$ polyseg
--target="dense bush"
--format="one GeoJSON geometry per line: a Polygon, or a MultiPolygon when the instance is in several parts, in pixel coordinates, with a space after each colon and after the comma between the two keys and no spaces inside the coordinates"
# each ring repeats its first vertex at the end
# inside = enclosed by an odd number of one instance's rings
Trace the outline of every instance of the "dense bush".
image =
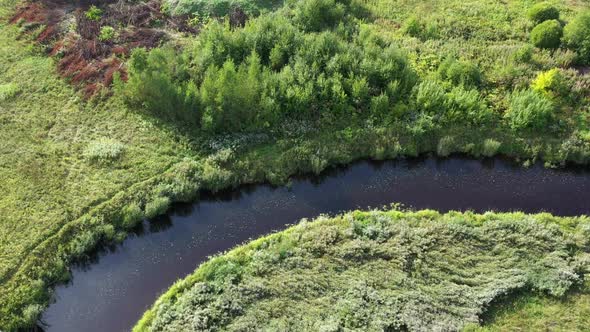
{"type": "Polygon", "coordinates": [[[223,17],[231,13],[232,9],[239,8],[244,11],[247,15],[251,16],[260,14],[262,12],[278,7],[283,4],[284,0],[164,0],[162,6],[164,10],[169,12],[174,15],[194,15],[197,17],[204,17],[206,18],[210,16],[217,17],[223,17]]]}
{"type": "Polygon", "coordinates": [[[134,227],[144,218],[144,214],[140,207],[137,203],[131,203],[123,209],[122,215],[121,226],[124,228],[129,229],[134,227]]]}
{"type": "MultiPolygon", "coordinates": [[[[197,118],[203,131],[218,132],[258,130],[274,126],[281,119],[287,118],[330,121],[337,115],[376,111],[382,113],[387,108],[383,101],[403,101],[407,98],[417,78],[405,56],[398,48],[376,36],[372,31],[352,23],[319,33],[309,33],[297,25],[297,14],[293,19],[281,12],[250,20],[245,28],[233,30],[215,21],[207,25],[194,45],[182,57],[159,48],[148,53],[142,50],[135,51],[131,58],[131,77],[125,90],[129,101],[164,117],[176,114],[197,118]],[[161,114],[172,109],[171,115],[161,114]]],[[[295,10],[307,11],[308,2],[300,2],[295,10]]]]}
{"type": "Polygon", "coordinates": [[[575,50],[578,54],[579,60],[582,64],[590,64],[590,10],[586,10],[577,15],[577,17],[567,24],[564,30],[564,41],[567,46],[575,50]]]}
{"type": "Polygon", "coordinates": [[[479,90],[472,89],[468,90],[460,86],[452,89],[446,96],[445,106],[447,113],[446,117],[448,122],[455,124],[466,124],[480,126],[489,123],[493,116],[493,114],[486,104],[478,91],[479,90]]]}
{"type": "Polygon", "coordinates": [[[20,89],[18,85],[14,83],[9,83],[11,84],[0,84],[0,102],[6,101],[11,99],[15,97],[20,91],[20,89]]]}
{"type": "Polygon", "coordinates": [[[482,155],[486,156],[487,157],[491,157],[497,154],[501,146],[501,142],[497,141],[493,139],[486,139],[483,143],[482,151],[482,155]]]}
{"type": "Polygon", "coordinates": [[[542,2],[543,3],[538,3],[531,7],[527,13],[530,20],[537,24],[550,20],[558,20],[560,14],[558,9],[551,4],[542,2]]]}
{"type": "Polygon", "coordinates": [[[530,37],[531,41],[536,47],[548,49],[554,49],[560,47],[561,40],[563,33],[563,29],[560,22],[556,20],[548,20],[536,26],[531,32],[530,37]]]}
{"type": "Polygon", "coordinates": [[[166,119],[181,119],[190,123],[197,123],[200,119],[200,111],[197,88],[192,82],[183,80],[188,76],[185,67],[174,50],[157,48],[149,52],[142,48],[137,48],[132,51],[129,70],[130,77],[124,88],[123,92],[130,104],[142,107],[161,118],[166,119]]]}
{"type": "Polygon", "coordinates": [[[433,114],[438,114],[443,117],[446,112],[446,96],[445,91],[437,81],[431,80],[425,80],[415,87],[414,92],[414,97],[416,104],[416,109],[423,112],[433,114]]]}
{"type": "Polygon", "coordinates": [[[412,37],[418,38],[422,40],[435,39],[437,38],[439,33],[436,24],[433,22],[426,23],[421,20],[415,16],[411,16],[402,24],[401,30],[403,33],[412,37]]]}
{"type": "Polygon", "coordinates": [[[344,5],[333,0],[302,0],[297,2],[294,13],[294,22],[302,29],[306,31],[320,31],[334,26],[343,19],[345,13],[345,9],[344,5]]]}
{"type": "Polygon", "coordinates": [[[164,214],[169,207],[170,206],[170,202],[169,198],[165,197],[156,197],[145,205],[145,217],[149,219],[164,214]]]}
{"type": "Polygon", "coordinates": [[[508,110],[505,115],[511,128],[515,130],[531,129],[540,130],[547,130],[550,123],[553,117],[554,111],[554,106],[551,101],[547,99],[537,92],[531,90],[515,91],[510,97],[510,105],[508,110]]]}
{"type": "Polygon", "coordinates": [[[528,44],[523,46],[516,50],[516,51],[513,55],[514,60],[520,63],[529,63],[532,59],[534,48],[530,45],[528,44]]]}

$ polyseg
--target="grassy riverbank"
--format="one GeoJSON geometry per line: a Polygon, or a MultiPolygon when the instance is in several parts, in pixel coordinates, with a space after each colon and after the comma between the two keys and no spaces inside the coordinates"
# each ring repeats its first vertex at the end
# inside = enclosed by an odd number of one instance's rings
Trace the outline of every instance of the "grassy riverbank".
{"type": "MultiPolygon", "coordinates": [[[[263,237],[218,256],[201,265],[193,274],[171,287],[144,316],[133,331],[224,330],[345,330],[379,331],[391,329],[426,330],[478,330],[480,319],[491,304],[498,305],[516,293],[562,296],[572,289],[581,286],[588,268],[590,221],[586,218],[559,218],[548,215],[451,213],[443,215],[433,211],[410,212],[392,210],[366,212],[356,211],[331,218],[321,217],[313,221],[306,221],[284,231],[263,237]]],[[[559,302],[541,297],[521,299],[504,315],[499,315],[491,326],[485,326],[484,330],[504,330],[527,324],[533,314],[542,318],[528,326],[551,326],[551,330],[579,330],[588,324],[587,311],[588,296],[584,295],[571,302],[559,302]],[[565,304],[572,305],[578,309],[555,316],[548,315],[565,304]]]]}
{"type": "MultiPolygon", "coordinates": [[[[147,67],[136,66],[130,73],[130,82],[115,88],[112,95],[96,95],[90,100],[60,76],[58,58],[50,58],[35,41],[34,30],[42,27],[22,23],[8,24],[17,2],[11,0],[0,0],[0,191],[0,329],[9,331],[34,324],[49,300],[52,286],[67,279],[70,262],[81,258],[99,242],[120,241],[138,220],[165,212],[170,202],[196,200],[200,189],[214,190],[254,182],[284,183],[290,175],[300,172],[319,172],[330,165],[349,162],[361,158],[385,159],[431,152],[444,156],[457,151],[478,157],[505,154],[523,161],[541,159],[558,166],[568,161],[583,163],[590,161],[590,142],[588,132],[588,96],[584,94],[588,78],[572,60],[576,54],[565,48],[553,51],[526,47],[532,23],[520,16],[527,8],[524,2],[508,1],[511,16],[487,15],[498,3],[477,1],[476,12],[463,12],[457,7],[464,2],[432,2],[432,10],[423,9],[437,22],[438,35],[421,34],[433,30],[409,16],[415,2],[402,1],[393,7],[384,2],[361,2],[375,16],[362,21],[348,2],[342,26],[319,27],[323,32],[310,31],[290,17],[290,12],[276,14],[293,32],[297,47],[284,51],[284,63],[275,50],[275,67],[268,62],[270,54],[261,54],[260,72],[250,71],[266,85],[251,91],[220,91],[219,87],[233,86],[214,79],[219,76],[241,83],[249,77],[236,69],[235,76],[219,49],[209,49],[210,55],[195,50],[206,37],[183,37],[169,42],[168,46],[188,46],[158,63],[158,52],[170,52],[171,48],[156,49],[147,67]],[[340,94],[331,94],[341,77],[338,72],[299,73],[292,77],[298,82],[323,82],[327,85],[302,88],[295,93],[277,85],[272,95],[264,89],[303,68],[327,68],[326,63],[304,66],[302,47],[322,45],[320,37],[334,39],[343,58],[365,57],[367,68],[357,72],[358,82],[343,79],[340,94]],[[571,94],[549,85],[531,99],[552,100],[555,114],[530,120],[548,125],[540,129],[516,122],[512,130],[508,107],[513,85],[527,91],[538,75],[558,67],[571,94]],[[407,75],[398,77],[397,87],[374,79],[390,59],[380,57],[381,51],[398,44],[401,50],[390,53],[407,75]],[[180,91],[195,98],[184,99],[179,108],[161,108],[148,84],[165,82],[164,91],[180,91]],[[458,22],[443,20],[445,11],[455,12],[467,36],[449,35],[458,22]],[[474,63],[481,75],[476,92],[459,81],[469,78],[474,63]],[[280,97],[261,108],[260,94],[280,97]],[[170,77],[155,77],[148,71],[160,65],[167,67],[160,72],[170,77]],[[525,63],[512,60],[521,51],[532,56],[525,63]],[[433,91],[438,93],[437,105],[422,97],[433,91]],[[462,60],[459,64],[447,63],[453,70],[441,65],[447,57],[462,60]],[[249,111],[263,109],[270,112],[243,114],[240,106],[247,106],[249,111]],[[365,41],[378,51],[361,53],[365,41]],[[183,63],[183,59],[204,60],[200,66],[195,62],[183,63]],[[478,22],[487,17],[492,20],[481,27],[478,22]],[[190,116],[208,114],[207,121],[190,116]],[[400,11],[381,10],[385,5],[400,11]],[[189,100],[194,109],[184,107],[189,100]],[[308,109],[316,113],[296,113],[308,109]]],[[[234,65],[245,67],[253,47],[240,41],[258,39],[271,16],[264,16],[245,30],[225,28],[214,21],[201,26],[212,45],[228,45],[238,50],[234,65]]],[[[566,21],[584,6],[576,2],[555,1],[566,21]]],[[[300,17],[306,18],[305,8],[298,8],[300,17]]]]}

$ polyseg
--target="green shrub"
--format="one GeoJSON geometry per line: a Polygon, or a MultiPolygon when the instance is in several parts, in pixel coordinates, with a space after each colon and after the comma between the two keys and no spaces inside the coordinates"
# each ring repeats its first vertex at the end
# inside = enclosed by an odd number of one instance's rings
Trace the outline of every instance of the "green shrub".
{"type": "Polygon", "coordinates": [[[502,143],[493,139],[486,139],[483,143],[481,154],[487,157],[491,157],[497,154],[502,143]]]}
{"type": "Polygon", "coordinates": [[[44,306],[37,304],[32,304],[23,309],[23,317],[27,325],[28,326],[32,327],[34,326],[44,310],[44,306]]]}
{"type": "Polygon", "coordinates": [[[105,42],[110,41],[114,39],[116,35],[116,32],[114,28],[110,26],[103,26],[100,31],[99,36],[99,40],[105,42]]]}
{"type": "Polygon", "coordinates": [[[390,105],[390,101],[388,96],[385,94],[381,94],[377,96],[373,96],[371,99],[371,103],[370,110],[371,108],[371,113],[375,115],[383,115],[387,113],[389,109],[390,105]]]}
{"type": "Polygon", "coordinates": [[[548,20],[538,25],[531,31],[530,38],[532,43],[537,47],[547,49],[555,49],[560,46],[561,40],[563,33],[563,29],[560,22],[556,20],[548,20]]]}
{"type": "Polygon", "coordinates": [[[127,229],[133,228],[142,220],[144,216],[143,212],[140,207],[137,203],[133,203],[128,205],[123,209],[122,216],[122,226],[127,229]]]}
{"type": "Polygon", "coordinates": [[[344,4],[338,3],[334,0],[302,0],[297,2],[294,12],[294,22],[305,31],[320,31],[334,26],[343,19],[345,12],[344,4]]]}
{"type": "MultiPolygon", "coordinates": [[[[163,119],[174,115],[197,118],[196,122],[205,133],[246,132],[271,128],[284,119],[308,120],[312,119],[331,123],[343,115],[357,110],[368,115],[371,107],[383,109],[385,100],[393,101],[407,99],[417,79],[416,74],[409,64],[406,55],[398,48],[383,40],[367,28],[343,33],[344,24],[339,24],[338,31],[306,32],[295,24],[296,18],[277,12],[250,21],[244,29],[233,29],[215,21],[206,26],[193,46],[180,56],[167,49],[155,49],[149,52],[141,49],[134,50],[131,57],[130,79],[123,90],[130,104],[142,106],[163,119]],[[383,93],[387,98],[376,99],[383,93]]],[[[300,3],[293,11],[305,12],[306,3],[300,3]]]]}
{"type": "Polygon", "coordinates": [[[516,62],[523,63],[529,63],[532,59],[534,49],[531,45],[527,44],[519,48],[513,55],[513,57],[516,62]]]}
{"type": "Polygon", "coordinates": [[[530,20],[537,24],[550,20],[558,20],[560,15],[559,10],[552,5],[548,3],[538,3],[530,8],[527,14],[530,20]]]}
{"type": "Polygon", "coordinates": [[[85,12],[85,16],[88,20],[95,21],[99,21],[101,18],[103,14],[103,11],[99,8],[94,5],[93,5],[85,12]]]}
{"type": "Polygon", "coordinates": [[[448,93],[446,94],[445,107],[447,111],[446,119],[452,123],[465,123],[473,125],[483,125],[489,122],[493,115],[492,113],[481,96],[478,90],[474,89],[468,90],[460,86],[454,88],[448,93]]]}
{"type": "Polygon", "coordinates": [[[84,231],[76,236],[74,240],[70,244],[70,249],[73,256],[78,258],[83,257],[92,249],[96,247],[100,240],[99,236],[100,235],[91,231],[84,231]]]}
{"type": "Polygon", "coordinates": [[[7,101],[15,97],[20,91],[20,89],[18,85],[14,83],[9,83],[7,84],[0,84],[0,102],[7,101]]]}
{"type": "Polygon", "coordinates": [[[411,16],[402,24],[401,30],[403,34],[423,40],[434,39],[438,38],[439,33],[437,25],[433,21],[427,24],[415,16],[411,16]]]}
{"type": "Polygon", "coordinates": [[[437,81],[429,80],[425,80],[425,81],[416,86],[414,91],[416,106],[417,110],[427,113],[434,114],[444,114],[446,111],[446,95],[444,90],[437,81]]]}
{"type": "Polygon", "coordinates": [[[122,154],[124,152],[125,146],[121,143],[114,140],[110,139],[103,138],[92,142],[88,145],[84,152],[84,156],[89,160],[95,162],[108,162],[113,161],[119,158],[122,154]]]}
{"type": "Polygon", "coordinates": [[[145,209],[145,217],[149,219],[150,219],[163,214],[167,211],[170,205],[170,201],[169,198],[165,197],[156,197],[156,198],[146,204],[145,209]]]}
{"type": "Polygon", "coordinates": [[[578,61],[583,64],[590,64],[590,10],[586,10],[577,15],[571,22],[567,24],[564,30],[564,36],[563,40],[568,47],[576,51],[578,55],[578,61]]]}
{"type": "Polygon", "coordinates": [[[554,106],[551,101],[547,99],[537,92],[531,90],[515,91],[510,97],[509,103],[510,105],[508,110],[505,115],[511,128],[515,130],[529,129],[540,130],[546,130],[553,117],[554,110],[554,106]]]}
{"type": "Polygon", "coordinates": [[[228,131],[241,131],[251,128],[255,125],[257,112],[261,111],[262,88],[261,84],[263,74],[259,56],[254,51],[241,66],[237,67],[231,59],[227,60],[221,68],[211,66],[206,72],[200,91],[200,98],[203,111],[202,128],[207,131],[215,132],[228,131]]]}
{"type": "Polygon", "coordinates": [[[191,124],[198,124],[200,120],[199,93],[194,82],[186,80],[186,66],[182,58],[177,55],[174,50],[166,48],[158,48],[148,52],[142,48],[136,48],[131,53],[129,72],[129,81],[122,87],[126,102],[133,106],[142,108],[163,120],[180,121],[191,124]]]}
{"type": "Polygon", "coordinates": [[[442,80],[450,81],[453,85],[457,86],[461,85],[467,87],[479,87],[482,82],[482,75],[477,65],[467,61],[460,61],[449,58],[441,63],[438,69],[438,73],[442,80]]]}
{"type": "Polygon", "coordinates": [[[452,152],[456,152],[455,151],[456,146],[454,137],[450,136],[445,136],[439,140],[437,147],[437,152],[438,156],[445,157],[449,156],[452,152]]]}

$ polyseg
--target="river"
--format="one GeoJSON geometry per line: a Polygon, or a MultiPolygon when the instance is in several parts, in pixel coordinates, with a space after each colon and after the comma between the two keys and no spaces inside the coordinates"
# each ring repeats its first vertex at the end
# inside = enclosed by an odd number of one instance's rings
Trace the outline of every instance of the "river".
{"type": "Polygon", "coordinates": [[[293,178],[289,186],[250,185],[220,193],[203,195],[197,203],[174,206],[167,215],[145,223],[120,245],[100,250],[89,261],[72,267],[73,278],[69,284],[58,286],[55,291],[55,300],[43,314],[44,330],[60,332],[128,331],[155,300],[175,281],[188,275],[209,256],[229,249],[241,243],[298,222],[302,218],[310,218],[323,214],[334,214],[344,211],[380,207],[396,202],[415,209],[429,208],[444,211],[454,210],[501,211],[550,212],[559,215],[577,215],[590,213],[590,171],[579,168],[560,170],[547,169],[538,164],[525,168],[503,159],[476,160],[459,157],[441,159],[427,157],[416,159],[381,162],[357,162],[350,166],[329,169],[320,176],[302,176],[293,178]]]}

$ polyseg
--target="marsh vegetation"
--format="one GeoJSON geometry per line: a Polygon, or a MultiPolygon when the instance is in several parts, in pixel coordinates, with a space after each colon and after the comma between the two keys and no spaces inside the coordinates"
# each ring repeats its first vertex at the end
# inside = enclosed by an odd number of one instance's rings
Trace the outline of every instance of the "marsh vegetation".
{"type": "Polygon", "coordinates": [[[383,159],[434,153],[446,156],[456,152],[478,157],[505,154],[528,164],[541,158],[549,166],[562,166],[569,162],[587,164],[590,159],[589,93],[590,17],[588,6],[581,2],[553,0],[539,5],[530,1],[416,1],[406,0],[196,1],[192,0],[102,3],[75,9],[53,1],[22,3],[15,0],[0,0],[0,139],[0,211],[3,215],[0,239],[0,328],[10,330],[33,325],[49,300],[51,287],[68,278],[68,266],[100,243],[121,241],[129,230],[143,218],[164,213],[171,202],[195,200],[200,189],[216,190],[254,182],[285,183],[290,175],[300,172],[319,172],[330,165],[347,163],[360,158],[383,159]]]}

